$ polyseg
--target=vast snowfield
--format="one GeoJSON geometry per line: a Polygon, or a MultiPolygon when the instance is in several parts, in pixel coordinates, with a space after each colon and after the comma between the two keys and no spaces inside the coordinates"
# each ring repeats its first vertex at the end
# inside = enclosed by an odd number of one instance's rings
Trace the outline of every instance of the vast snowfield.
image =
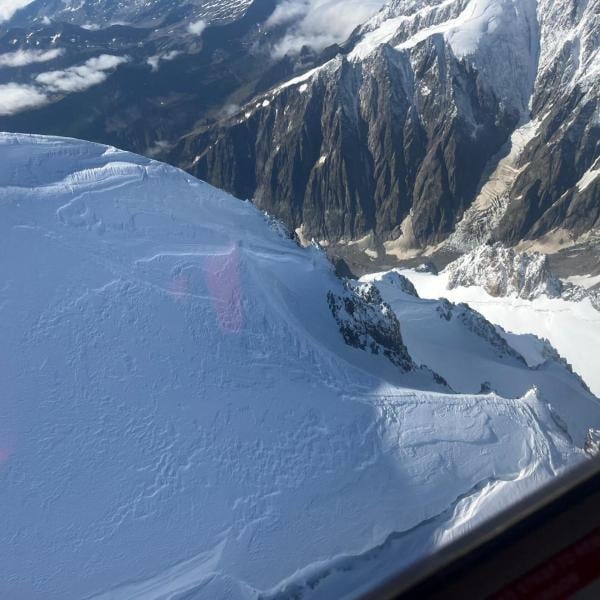
{"type": "MultiPolygon", "coordinates": [[[[401,273],[412,281],[421,297],[431,299],[446,298],[453,302],[464,302],[482,314],[490,321],[506,330],[505,336],[509,341],[528,361],[531,366],[539,365],[539,356],[530,344],[536,345],[530,334],[549,341],[553,346],[572,366],[590,387],[593,393],[600,397],[600,372],[598,368],[600,352],[600,312],[593,307],[590,300],[572,301],[556,298],[541,297],[530,300],[515,297],[494,297],[478,286],[448,289],[448,275],[445,271],[436,276],[429,273],[418,273],[412,270],[400,270],[401,273]]],[[[579,279],[575,279],[576,284],[584,283],[579,279]]]]}
{"type": "Polygon", "coordinates": [[[319,249],[299,247],[250,204],[240,202],[170,167],[110,148],[69,140],[2,134],[0,138],[0,437],[0,598],[33,600],[207,598],[268,598],[291,593],[310,598],[353,597],[365,583],[386,575],[387,566],[406,566],[582,459],[588,427],[600,428],[600,404],[549,351],[543,364],[532,370],[477,318],[447,315],[456,310],[398,291],[394,301],[412,357],[439,372],[460,395],[439,384],[426,369],[403,373],[387,359],[346,345],[327,303],[328,292],[343,295],[346,290],[319,249]]]}

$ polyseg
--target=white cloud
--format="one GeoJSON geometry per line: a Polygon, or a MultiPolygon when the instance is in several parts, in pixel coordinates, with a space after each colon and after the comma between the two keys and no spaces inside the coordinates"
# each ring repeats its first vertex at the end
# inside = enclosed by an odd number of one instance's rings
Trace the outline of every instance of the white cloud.
{"type": "Polygon", "coordinates": [[[161,59],[161,55],[154,55],[150,57],[149,57],[146,62],[151,67],[152,71],[158,71],[159,69],[161,59]]]}
{"type": "Polygon", "coordinates": [[[199,21],[191,22],[188,26],[188,32],[194,35],[198,36],[202,34],[206,28],[206,22],[203,20],[197,20],[199,21]]]}
{"type": "Polygon", "coordinates": [[[35,79],[37,83],[43,85],[47,91],[58,93],[69,93],[85,91],[89,88],[104,82],[108,76],[108,72],[128,61],[128,58],[109,55],[102,55],[98,57],[90,59],[82,65],[71,67],[64,70],[54,71],[39,74],[35,79]]]}
{"type": "Polygon", "coordinates": [[[41,63],[53,60],[64,54],[64,49],[53,49],[48,51],[40,50],[20,50],[10,53],[0,54],[0,67],[21,67],[36,63],[41,63]]]}
{"type": "Polygon", "coordinates": [[[0,23],[8,20],[12,18],[17,11],[25,7],[33,2],[33,0],[0,0],[0,23]]]}
{"type": "Polygon", "coordinates": [[[41,91],[34,86],[9,83],[10,84],[0,85],[0,115],[5,116],[14,114],[26,110],[40,107],[48,103],[48,97],[41,91]]]}
{"type": "Polygon", "coordinates": [[[310,0],[285,0],[280,4],[278,5],[267,21],[267,27],[272,27],[289,24],[298,19],[302,19],[310,11],[310,0]]]}
{"type": "Polygon", "coordinates": [[[51,71],[39,74],[35,78],[35,85],[29,85],[12,83],[0,85],[0,116],[12,115],[22,111],[41,107],[53,101],[53,94],[67,94],[83,91],[106,80],[110,71],[129,60],[128,58],[109,55],[103,55],[90,59],[83,64],[62,70],[51,71]]]}
{"type": "Polygon", "coordinates": [[[146,62],[151,67],[153,71],[158,71],[160,66],[160,61],[171,61],[183,53],[180,51],[174,50],[166,53],[154,55],[148,58],[146,62]]]}
{"type": "Polygon", "coordinates": [[[170,142],[162,140],[157,140],[152,146],[148,147],[144,153],[144,155],[154,159],[159,157],[171,149],[174,146],[170,142]]]}
{"type": "Polygon", "coordinates": [[[304,45],[319,50],[335,43],[340,43],[347,39],[354,29],[374,14],[385,4],[385,0],[284,0],[276,9],[266,24],[271,28],[282,25],[287,25],[291,28],[274,49],[274,55],[279,56],[298,53],[304,45]]]}

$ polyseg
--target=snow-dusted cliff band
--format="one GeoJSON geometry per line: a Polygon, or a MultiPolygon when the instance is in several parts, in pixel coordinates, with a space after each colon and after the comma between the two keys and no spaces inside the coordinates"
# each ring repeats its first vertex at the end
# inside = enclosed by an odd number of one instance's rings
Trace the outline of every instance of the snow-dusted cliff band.
{"type": "Polygon", "coordinates": [[[0,515],[1,598],[146,600],[173,597],[258,599],[284,594],[308,598],[350,597],[360,591],[367,573],[371,585],[392,562],[395,568],[417,559],[587,456],[591,430],[600,429],[600,403],[550,347],[538,341],[539,362],[532,368],[518,347],[519,337],[504,339],[493,326],[467,307],[421,300],[404,278],[388,277],[378,285],[341,282],[319,248],[303,249],[251,204],[240,202],[176,169],[110,148],[71,140],[4,134],[0,135],[0,467],[3,509],[0,515]],[[373,550],[381,557],[375,568],[368,558],[373,550]],[[456,361],[450,370],[442,355],[456,361]]]}

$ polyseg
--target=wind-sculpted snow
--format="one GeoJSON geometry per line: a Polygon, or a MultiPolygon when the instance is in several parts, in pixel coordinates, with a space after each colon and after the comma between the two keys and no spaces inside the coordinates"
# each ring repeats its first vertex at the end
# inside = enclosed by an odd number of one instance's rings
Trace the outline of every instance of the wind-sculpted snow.
{"type": "Polygon", "coordinates": [[[382,355],[347,346],[327,302],[328,293],[343,297],[348,292],[320,251],[300,248],[250,204],[240,202],[173,168],[116,150],[76,141],[3,134],[0,138],[0,482],[2,504],[0,527],[0,597],[54,600],[97,598],[132,600],[186,597],[217,599],[284,597],[293,589],[302,597],[351,597],[367,575],[373,582],[389,568],[414,561],[584,457],[589,428],[600,429],[600,409],[578,379],[557,363],[530,370],[514,357],[499,358],[494,348],[480,362],[473,360],[488,343],[457,320],[446,321],[435,314],[435,305],[409,294],[397,313],[411,358],[436,370],[443,365],[433,334],[450,343],[454,334],[474,340],[454,359],[457,369],[438,370],[456,390],[468,379],[468,395],[452,395],[425,369],[404,371],[382,355]],[[429,314],[420,346],[409,316],[412,310],[429,314]],[[499,393],[474,395],[486,379],[499,393]]]}

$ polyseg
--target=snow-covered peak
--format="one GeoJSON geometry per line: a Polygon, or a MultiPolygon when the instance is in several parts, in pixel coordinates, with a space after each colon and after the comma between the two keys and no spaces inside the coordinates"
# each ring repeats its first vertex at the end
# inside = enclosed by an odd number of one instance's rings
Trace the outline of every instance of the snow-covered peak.
{"type": "MultiPolygon", "coordinates": [[[[526,110],[533,90],[539,42],[535,0],[397,0],[389,3],[357,30],[351,39],[352,49],[347,57],[353,62],[365,61],[385,44],[399,52],[418,55],[419,49],[423,44],[442,38],[455,58],[466,60],[481,72],[487,82],[502,99],[512,103],[520,109],[526,110]]],[[[283,88],[308,80],[322,69],[316,69],[284,85],[283,88]]]]}
{"type": "Polygon", "coordinates": [[[401,51],[411,51],[419,45],[437,37],[442,37],[455,56],[468,61],[477,69],[499,97],[518,106],[525,112],[530,106],[533,94],[544,96],[550,77],[554,87],[572,87],[579,84],[586,90],[598,85],[598,70],[600,46],[597,33],[600,26],[600,13],[597,2],[574,3],[570,0],[397,0],[384,8],[361,28],[357,43],[350,56],[355,59],[364,59],[382,44],[387,44],[401,51]]]}
{"type": "Polygon", "coordinates": [[[561,296],[562,288],[561,281],[551,273],[547,256],[539,253],[518,252],[499,243],[494,245],[482,245],[449,265],[446,270],[449,276],[448,283],[449,290],[460,287],[480,286],[492,296],[513,296],[532,300],[542,295],[552,298],[561,296]]]}
{"type": "Polygon", "coordinates": [[[250,203],[240,202],[174,168],[110,148],[71,140],[1,133],[0,194],[0,484],[3,493],[0,523],[0,598],[148,600],[170,597],[249,599],[265,596],[341,597],[356,590],[356,581],[386,576],[385,564],[408,565],[583,458],[589,429],[600,429],[599,403],[561,363],[551,362],[543,369],[530,369],[491,335],[487,326],[464,309],[441,313],[390,278],[390,289],[402,300],[397,313],[371,285],[343,284],[318,248],[301,249],[250,203]],[[428,369],[416,369],[414,363],[444,367],[439,339],[458,370],[449,372],[456,395],[428,369]],[[478,394],[484,380],[500,391],[478,394]],[[382,557],[379,570],[368,557],[373,550],[382,557]],[[418,330],[425,322],[427,334],[419,344],[418,330]]]}
{"type": "MultiPolygon", "coordinates": [[[[494,298],[478,288],[447,289],[448,272],[439,274],[406,270],[368,275],[360,280],[376,284],[386,302],[393,308],[402,324],[404,341],[415,362],[424,360],[457,391],[494,391],[505,396],[519,395],[525,381],[536,386],[543,396],[555,398],[551,403],[558,414],[567,414],[572,406],[568,399],[572,392],[566,390],[563,409],[556,409],[561,402],[557,388],[548,388],[548,373],[555,370],[571,372],[570,361],[574,360],[577,373],[585,374],[586,379],[596,390],[600,389],[589,352],[572,352],[577,343],[567,332],[555,331],[553,326],[572,320],[572,329],[577,330],[583,325],[597,329],[600,324],[600,317],[590,320],[588,311],[581,323],[569,313],[567,301],[545,299],[539,304],[519,299],[494,298]],[[544,328],[547,306],[543,302],[556,304],[563,309],[559,319],[549,315],[548,327],[544,328]],[[561,356],[546,338],[551,337],[566,354],[568,360],[561,356]],[[416,287],[421,299],[409,288],[397,282],[407,279],[416,287]],[[507,306],[506,312],[497,309],[503,304],[507,306]],[[571,341],[572,346],[564,345],[564,338],[571,341]],[[485,313],[489,321],[477,311],[485,313]],[[587,355],[588,361],[580,360],[587,355]],[[448,297],[458,304],[450,302],[448,297]]],[[[589,336],[593,341],[595,331],[591,331],[589,336]]],[[[552,386],[558,382],[553,378],[552,386]]]]}
{"type": "Polygon", "coordinates": [[[550,78],[555,86],[571,87],[578,84],[585,90],[596,89],[597,94],[599,89],[600,57],[600,5],[598,0],[589,0],[585,2],[576,2],[572,0],[538,0],[537,14],[540,27],[541,41],[537,85],[539,94],[543,94],[547,85],[546,79],[550,78]]]}
{"type": "Polygon", "coordinates": [[[539,41],[537,30],[536,0],[422,0],[418,2],[401,0],[389,6],[363,26],[360,39],[350,56],[355,59],[364,59],[382,44],[387,44],[400,51],[413,52],[422,44],[437,38],[443,38],[451,51],[458,59],[465,59],[477,69],[499,97],[521,110],[526,111],[532,93],[539,41]]]}
{"type": "Polygon", "coordinates": [[[46,22],[50,20],[57,22],[65,22],[96,29],[118,24],[147,27],[160,25],[173,13],[179,12],[194,24],[193,19],[204,20],[208,22],[225,22],[234,20],[244,14],[253,0],[78,0],[12,0],[5,9],[0,8],[0,23],[7,21],[9,25],[22,25],[29,22],[46,22]]]}
{"type": "MultiPolygon", "coordinates": [[[[474,55],[490,35],[507,34],[510,27],[519,26],[521,19],[529,19],[532,15],[527,13],[528,9],[535,8],[535,0],[520,1],[514,0],[432,0],[410,1],[402,0],[391,4],[368,22],[362,29],[363,38],[357,49],[357,54],[365,53],[382,43],[387,43],[401,49],[407,49],[433,36],[442,34],[458,57],[474,55]]],[[[522,32],[513,30],[513,44],[519,43],[518,37],[522,32]]]]}

